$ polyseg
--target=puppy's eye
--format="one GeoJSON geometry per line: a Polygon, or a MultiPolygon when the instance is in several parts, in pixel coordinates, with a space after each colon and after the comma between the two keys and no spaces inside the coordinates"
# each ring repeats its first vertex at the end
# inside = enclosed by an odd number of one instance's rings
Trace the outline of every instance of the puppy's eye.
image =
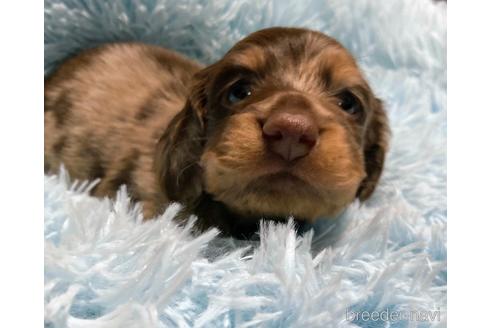
{"type": "Polygon", "coordinates": [[[229,90],[227,98],[229,102],[233,104],[242,100],[251,95],[252,91],[251,87],[248,83],[240,81],[233,85],[229,90]]]}
{"type": "Polygon", "coordinates": [[[348,91],[345,91],[338,95],[338,103],[337,103],[340,108],[346,112],[354,115],[360,113],[362,109],[361,105],[359,101],[352,93],[348,91]]]}

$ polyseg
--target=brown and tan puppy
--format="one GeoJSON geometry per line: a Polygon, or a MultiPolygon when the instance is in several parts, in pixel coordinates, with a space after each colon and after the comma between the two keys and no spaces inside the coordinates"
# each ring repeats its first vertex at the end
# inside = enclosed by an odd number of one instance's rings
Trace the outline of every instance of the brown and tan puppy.
{"type": "Polygon", "coordinates": [[[354,59],[337,41],[318,32],[293,28],[269,28],[252,34],[238,43],[218,62],[206,68],[169,50],[142,44],[113,44],[86,51],[67,61],[45,81],[45,165],[47,171],[57,170],[63,162],[73,179],[101,179],[92,193],[97,196],[114,196],[120,185],[126,184],[134,200],[142,203],[145,217],[150,218],[161,212],[170,201],[178,201],[185,205],[181,218],[185,218],[192,213],[199,217],[199,230],[217,226],[227,235],[242,236],[254,231],[260,218],[282,219],[292,215],[302,222],[336,215],[357,197],[363,201],[372,194],[383,168],[389,131],[385,111],[359,70],[354,59]]]}

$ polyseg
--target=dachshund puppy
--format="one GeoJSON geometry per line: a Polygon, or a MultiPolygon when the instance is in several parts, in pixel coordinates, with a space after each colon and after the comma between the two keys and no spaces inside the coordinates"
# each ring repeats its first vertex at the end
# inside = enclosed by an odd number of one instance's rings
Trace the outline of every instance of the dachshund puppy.
{"type": "Polygon", "coordinates": [[[45,171],[55,171],[63,163],[72,177],[78,179],[101,179],[91,194],[98,196],[114,196],[120,185],[126,185],[134,201],[142,203],[145,218],[150,218],[160,213],[170,201],[184,204],[180,219],[185,220],[192,214],[197,214],[199,231],[215,225],[226,235],[244,237],[254,232],[260,219],[284,219],[292,215],[298,222],[311,222],[317,218],[335,216],[356,198],[364,201],[372,194],[381,174],[388,145],[389,130],[386,115],[380,100],[376,98],[350,53],[337,41],[318,32],[295,28],[270,28],[253,33],[235,45],[221,60],[206,68],[171,51],[154,46],[131,43],[112,44],[86,51],[62,64],[45,82],[45,171]]]}

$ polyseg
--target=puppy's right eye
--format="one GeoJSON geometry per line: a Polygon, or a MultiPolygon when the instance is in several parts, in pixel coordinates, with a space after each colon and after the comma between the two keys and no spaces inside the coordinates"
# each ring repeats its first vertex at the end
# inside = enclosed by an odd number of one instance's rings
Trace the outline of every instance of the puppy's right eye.
{"type": "Polygon", "coordinates": [[[251,86],[247,83],[243,81],[238,81],[240,82],[235,83],[230,89],[227,97],[228,101],[232,104],[236,103],[244,99],[252,94],[252,90],[251,86]]]}
{"type": "Polygon", "coordinates": [[[348,91],[345,91],[338,95],[338,106],[344,111],[352,115],[354,115],[358,114],[362,111],[362,107],[360,103],[357,99],[352,93],[348,91]]]}

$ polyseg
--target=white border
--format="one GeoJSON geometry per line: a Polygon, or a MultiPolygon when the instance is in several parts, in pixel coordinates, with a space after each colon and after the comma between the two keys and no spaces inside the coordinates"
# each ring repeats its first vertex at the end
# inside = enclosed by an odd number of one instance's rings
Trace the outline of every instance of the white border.
{"type": "Polygon", "coordinates": [[[492,72],[491,68],[492,54],[491,48],[492,12],[490,2],[484,1],[450,1],[448,8],[448,174],[448,260],[448,296],[448,318],[450,327],[485,327],[489,321],[491,299],[492,259],[492,173],[491,146],[492,138],[492,72]]]}
{"type": "Polygon", "coordinates": [[[1,82],[0,89],[1,177],[2,203],[0,235],[1,268],[0,289],[2,297],[2,327],[39,327],[44,323],[43,298],[43,174],[43,66],[43,1],[8,1],[3,3],[0,13],[1,48],[0,53],[0,70],[1,82]]]}

